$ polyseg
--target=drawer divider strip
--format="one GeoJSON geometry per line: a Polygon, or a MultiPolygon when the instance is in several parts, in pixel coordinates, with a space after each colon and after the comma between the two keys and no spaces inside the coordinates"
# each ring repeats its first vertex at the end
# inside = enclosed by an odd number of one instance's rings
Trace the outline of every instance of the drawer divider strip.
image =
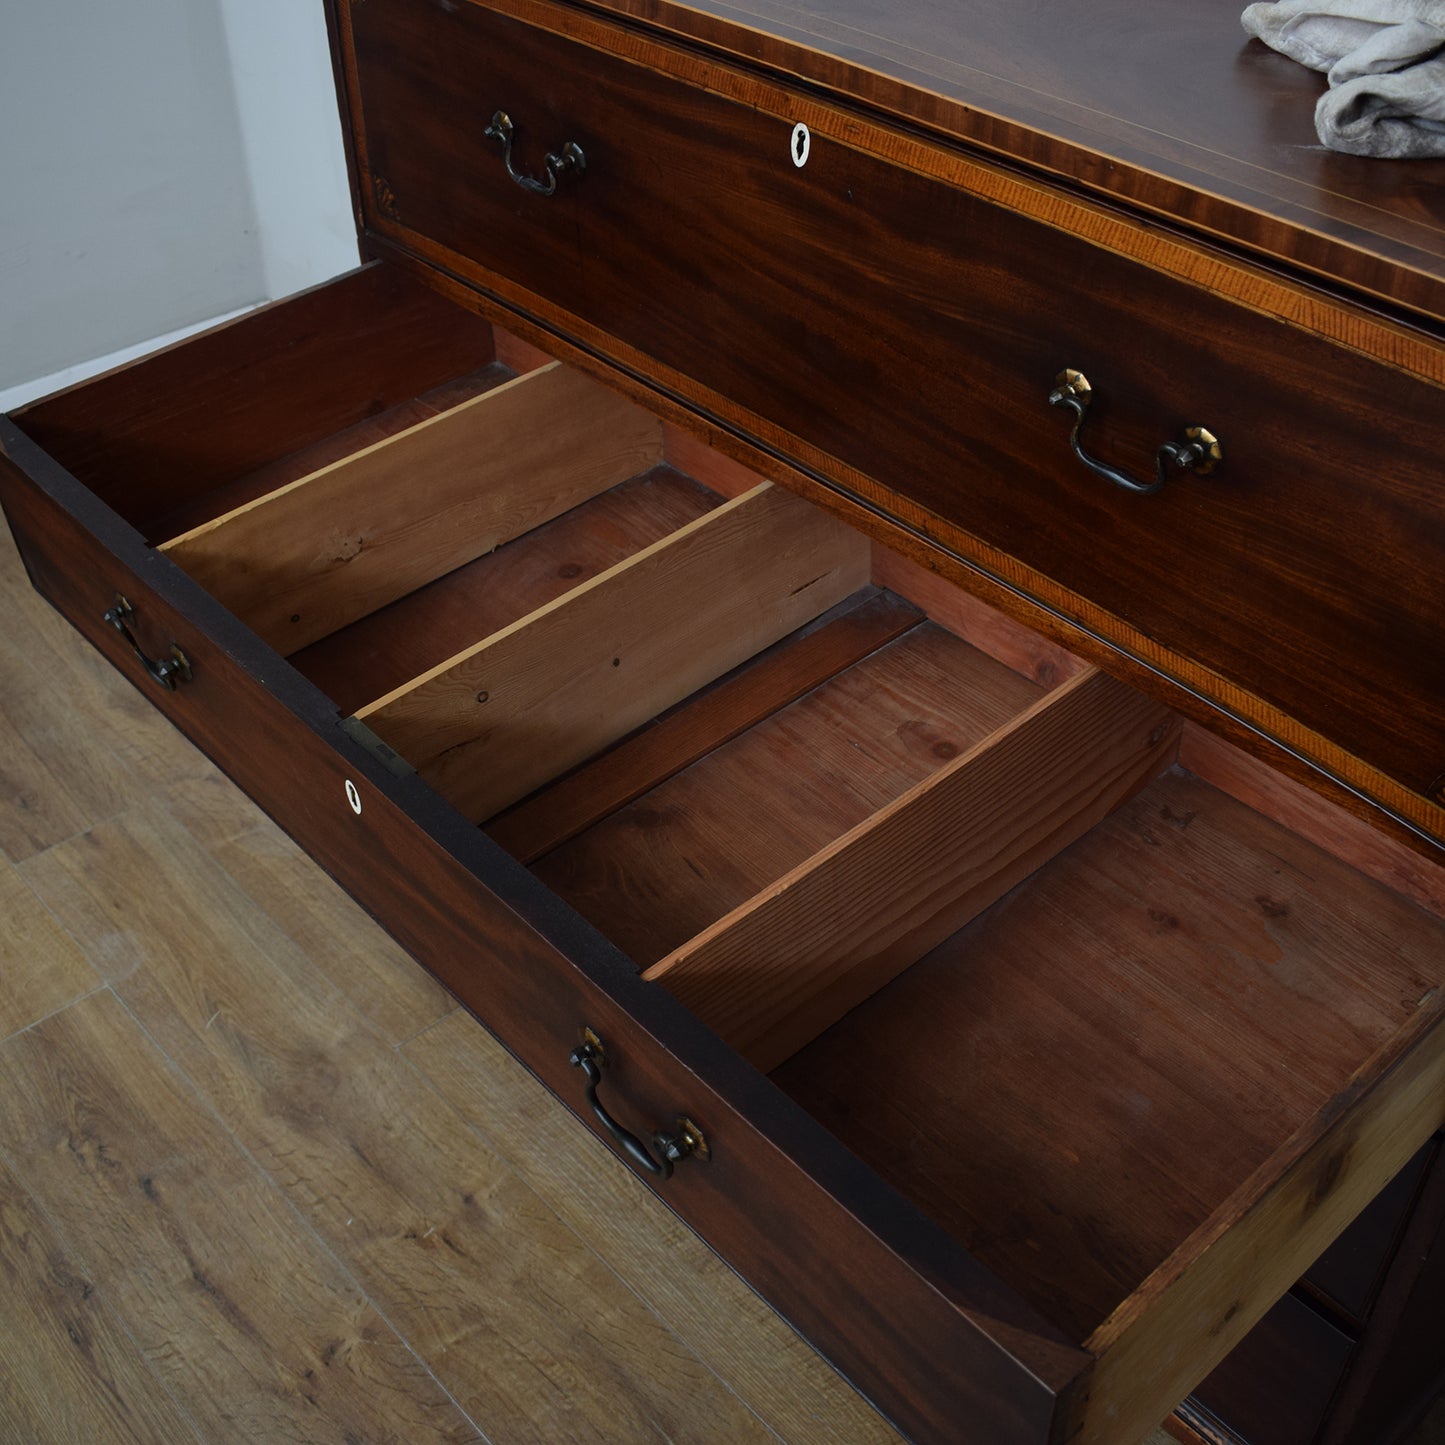
{"type": "Polygon", "coordinates": [[[660,982],[762,1070],[771,1070],[973,918],[1172,764],[1177,747],[1179,721],[1158,705],[1092,669],[1065,683],[984,740],[644,973],[660,982]]]}
{"type": "Polygon", "coordinates": [[[865,539],[784,490],[765,483],[689,524],[357,712],[359,717],[473,821],[481,822],[591,756],[868,584],[870,557],[865,539]]]}
{"type": "Polygon", "coordinates": [[[817,630],[787,639],[699,696],[688,699],[665,716],[491,821],[486,831],[523,864],[531,864],[829,680],[921,624],[925,615],[910,603],[885,591],[856,595],[818,620],[817,630]]]}

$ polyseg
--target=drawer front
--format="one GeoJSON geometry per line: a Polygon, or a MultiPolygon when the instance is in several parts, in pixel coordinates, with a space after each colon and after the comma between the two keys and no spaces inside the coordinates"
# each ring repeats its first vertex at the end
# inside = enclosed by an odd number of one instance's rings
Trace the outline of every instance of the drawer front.
{"type": "Polygon", "coordinates": [[[576,336],[809,469],[844,486],[1316,759],[1428,829],[1445,832],[1435,795],[1444,777],[1445,494],[1439,485],[1445,414],[1441,388],[952,183],[981,169],[808,100],[619,30],[604,35],[561,6],[517,0],[501,4],[590,43],[482,6],[368,0],[345,19],[368,183],[368,219],[376,231],[576,336]],[[1178,473],[1154,496],[1133,495],[1092,473],[1069,453],[1069,417],[1047,399],[1063,368],[1082,369],[1094,388],[1082,446],[1140,480],[1153,481],[1156,449],[1198,423],[1220,436],[1226,460],[1212,477],[1178,473]],[[536,180],[568,141],[587,157],[544,197],[509,178],[500,142],[484,133],[498,108],[515,121],[512,168],[536,180]],[[812,123],[805,165],[795,150],[794,120],[812,123]]]}
{"type": "Polygon", "coordinates": [[[1437,1138],[1425,1146],[1306,1273],[1305,1284],[1325,1297],[1359,1326],[1367,1319],[1379,1289],[1389,1269],[1402,1234],[1411,1216],[1423,1180],[1436,1161],[1440,1144],[1437,1138]]]}
{"type": "Polygon", "coordinates": [[[660,1190],[666,1201],[861,1388],[920,1440],[950,1440],[959,1416],[976,1422],[978,1438],[1004,1445],[1040,1445],[1058,1439],[1089,1358],[1060,1337],[990,1273],[890,1191],[661,990],[643,983],[623,957],[414,777],[396,777],[344,734],[328,701],[19,432],[0,417],[0,497],[33,583],[61,612],[479,1017],[533,1072],[598,1131],[569,1058],[585,1025],[605,1041],[609,1062],[602,1097],[629,1129],[646,1137],[685,1111],[712,1148],[710,1162],[684,1161],[660,1190]],[[154,684],[103,615],[120,592],[130,600],[137,643],[156,658],[180,646],[194,673],[173,692],[154,684]],[[354,813],[348,783],[362,806],[354,813]]]}

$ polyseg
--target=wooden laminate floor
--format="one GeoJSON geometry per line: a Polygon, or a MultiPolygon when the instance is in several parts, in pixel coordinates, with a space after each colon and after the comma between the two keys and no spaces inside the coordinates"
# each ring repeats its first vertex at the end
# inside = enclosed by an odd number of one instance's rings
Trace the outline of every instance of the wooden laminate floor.
{"type": "Polygon", "coordinates": [[[0,1441],[24,1445],[148,1441],[834,1442],[886,1445],[898,1436],[273,826],[29,590],[7,532],[0,532],[0,1050],[0,1441]]]}

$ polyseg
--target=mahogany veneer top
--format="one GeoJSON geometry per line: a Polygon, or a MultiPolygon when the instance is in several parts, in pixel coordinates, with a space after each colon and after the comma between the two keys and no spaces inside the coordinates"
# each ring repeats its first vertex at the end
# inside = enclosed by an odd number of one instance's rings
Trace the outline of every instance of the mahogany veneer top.
{"type": "Polygon", "coordinates": [[[1437,320],[1445,316],[1445,160],[1387,161],[1338,154],[1318,145],[1312,113],[1325,78],[1247,37],[1239,22],[1242,0],[1168,0],[1145,7],[1112,3],[1067,6],[1000,0],[802,0],[689,0],[597,0],[598,4],[780,67],[814,82],[1231,240],[1295,266],[1408,306],[1437,320]]]}

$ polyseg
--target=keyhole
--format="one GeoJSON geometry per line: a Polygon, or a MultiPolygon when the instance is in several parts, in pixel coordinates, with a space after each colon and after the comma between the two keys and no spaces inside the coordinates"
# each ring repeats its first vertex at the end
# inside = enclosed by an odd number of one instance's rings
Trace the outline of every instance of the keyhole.
{"type": "Polygon", "coordinates": [[[802,168],[808,161],[811,145],[811,137],[809,129],[804,123],[799,122],[793,129],[791,141],[790,152],[795,167],[802,168]]]}
{"type": "Polygon", "coordinates": [[[362,800],[356,785],[348,778],[345,782],[345,792],[348,803],[354,813],[360,815],[362,811],[362,800]]]}

